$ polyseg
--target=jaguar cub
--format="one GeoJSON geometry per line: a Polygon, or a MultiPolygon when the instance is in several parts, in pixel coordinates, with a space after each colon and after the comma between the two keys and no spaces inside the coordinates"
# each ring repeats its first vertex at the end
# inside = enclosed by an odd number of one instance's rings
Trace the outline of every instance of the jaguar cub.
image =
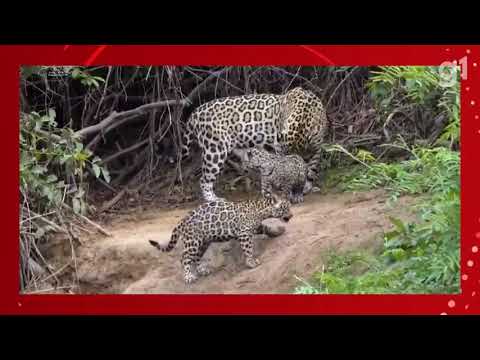
{"type": "Polygon", "coordinates": [[[308,168],[306,162],[298,155],[285,155],[272,153],[261,147],[254,147],[249,149],[233,151],[235,154],[241,158],[244,169],[248,171],[252,171],[260,175],[261,187],[262,196],[270,196],[273,190],[280,191],[292,204],[303,202],[304,189],[306,185],[308,168]]]}
{"type": "Polygon", "coordinates": [[[206,267],[198,266],[200,260],[212,242],[224,242],[234,239],[238,240],[245,257],[246,267],[253,268],[260,264],[259,260],[253,255],[253,235],[263,232],[270,236],[275,236],[275,230],[263,224],[262,221],[271,218],[277,218],[287,223],[293,216],[290,210],[290,203],[273,195],[272,197],[239,202],[219,201],[204,203],[189,213],[174,229],[168,244],[162,245],[155,241],[149,240],[151,245],[164,252],[172,251],[179,239],[183,240],[184,246],[181,261],[183,267],[185,283],[189,284],[197,280],[199,275],[206,276],[212,271],[206,267]]]}

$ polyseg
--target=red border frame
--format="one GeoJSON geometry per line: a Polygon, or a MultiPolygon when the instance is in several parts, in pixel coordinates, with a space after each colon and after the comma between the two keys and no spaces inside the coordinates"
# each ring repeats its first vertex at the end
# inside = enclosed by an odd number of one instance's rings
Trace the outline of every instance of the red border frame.
{"type": "Polygon", "coordinates": [[[0,260],[0,282],[2,289],[0,300],[0,313],[7,314],[443,314],[467,314],[480,313],[480,283],[478,246],[480,241],[480,213],[476,204],[479,195],[476,189],[475,158],[475,142],[480,140],[480,122],[478,118],[480,101],[480,80],[477,64],[480,59],[480,46],[416,45],[395,46],[331,45],[241,45],[237,46],[219,45],[140,45],[70,45],[60,46],[34,45],[18,46],[0,46],[0,67],[3,71],[1,94],[3,99],[2,124],[7,135],[0,144],[2,153],[11,155],[2,157],[8,170],[2,179],[2,198],[17,211],[2,207],[2,221],[5,230],[0,260]],[[467,55],[467,78],[461,83],[461,189],[461,236],[461,255],[462,293],[458,295],[19,295],[18,282],[18,200],[18,154],[18,92],[19,70],[20,65],[97,65],[101,64],[118,65],[194,65],[267,65],[433,65],[439,65],[445,61],[459,60],[467,55]]]}

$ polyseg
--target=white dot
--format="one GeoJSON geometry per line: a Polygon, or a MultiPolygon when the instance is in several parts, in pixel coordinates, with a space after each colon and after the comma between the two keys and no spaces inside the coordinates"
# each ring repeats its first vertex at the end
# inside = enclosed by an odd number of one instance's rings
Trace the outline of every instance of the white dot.
{"type": "Polygon", "coordinates": [[[474,290],[471,295],[472,297],[476,295],[476,293],[474,290]]]}
{"type": "Polygon", "coordinates": [[[473,267],[474,263],[472,260],[468,260],[467,262],[467,266],[472,267],[473,267]]]}
{"type": "Polygon", "coordinates": [[[467,86],[466,89],[466,91],[469,91],[470,89],[471,88],[467,86]]]}
{"type": "MultiPolygon", "coordinates": [[[[480,117],[477,115],[475,115],[474,118],[477,119],[480,117]]],[[[479,220],[480,222],[480,219],[479,220]]]]}
{"type": "Polygon", "coordinates": [[[468,48],[466,51],[467,54],[470,54],[471,52],[470,48],[469,50],[468,48]]]}
{"type": "Polygon", "coordinates": [[[478,251],[478,247],[477,246],[473,246],[472,248],[472,252],[475,253],[479,252],[478,251]]]}
{"type": "Polygon", "coordinates": [[[448,306],[451,308],[455,307],[455,301],[454,300],[450,300],[448,303],[448,306]]]}
{"type": "Polygon", "coordinates": [[[444,49],[448,52],[450,51],[450,48],[448,48],[444,49]]]}
{"type": "Polygon", "coordinates": [[[475,101],[473,99],[470,103],[472,106],[475,105],[475,101]]]}
{"type": "Polygon", "coordinates": [[[468,275],[467,274],[463,274],[462,276],[462,280],[466,281],[467,279],[468,281],[468,275]]]}
{"type": "Polygon", "coordinates": [[[477,65],[476,61],[474,64],[473,62],[473,66],[476,67],[477,65]]]}
{"type": "Polygon", "coordinates": [[[477,232],[476,234],[476,238],[479,239],[480,239],[480,232],[477,232]]]}
{"type": "Polygon", "coordinates": [[[439,315],[447,315],[447,313],[445,312],[443,312],[439,315]]]}
{"type": "Polygon", "coordinates": [[[469,304],[465,305],[465,309],[466,311],[469,307],[469,304]]]}

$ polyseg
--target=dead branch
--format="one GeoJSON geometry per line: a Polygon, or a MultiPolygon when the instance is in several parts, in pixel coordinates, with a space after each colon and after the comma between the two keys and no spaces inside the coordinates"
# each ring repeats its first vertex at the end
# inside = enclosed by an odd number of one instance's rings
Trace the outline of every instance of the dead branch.
{"type": "MultiPolygon", "coordinates": [[[[97,124],[89,126],[77,131],[75,134],[82,138],[86,138],[90,135],[100,132],[104,135],[104,134],[129,121],[152,110],[167,106],[174,106],[172,105],[184,106],[192,104],[194,98],[206,85],[213,78],[218,77],[223,73],[229,69],[229,66],[218,71],[211,73],[209,76],[193,89],[187,97],[183,99],[163,100],[145,104],[133,109],[121,112],[114,111],[106,118],[97,124]]],[[[88,144],[87,148],[91,149],[100,139],[99,135],[93,141],[88,144]]]]}
{"type": "Polygon", "coordinates": [[[114,160],[139,148],[147,144],[150,140],[150,138],[147,138],[142,141],[135,144],[129,147],[109,156],[102,160],[102,164],[106,164],[114,160]]]}
{"type": "Polygon", "coordinates": [[[64,203],[62,203],[62,206],[69,210],[83,220],[94,227],[101,233],[109,237],[113,235],[104,229],[98,224],[89,219],[83,215],[75,213],[72,208],[64,203]]]}
{"type": "Polygon", "coordinates": [[[188,96],[184,99],[187,103],[188,104],[192,104],[195,97],[207,84],[211,79],[217,78],[222,74],[231,68],[232,67],[226,67],[222,69],[214,72],[213,72],[208,76],[190,92],[188,96]]]}
{"type": "Polygon", "coordinates": [[[121,200],[121,199],[125,194],[127,191],[127,187],[126,187],[123,189],[115,195],[112,199],[108,201],[103,204],[99,211],[99,213],[102,213],[108,210],[121,200]]]}
{"type": "Polygon", "coordinates": [[[346,80],[354,73],[357,68],[355,68],[347,74],[339,83],[331,94],[325,106],[327,109],[330,103],[337,91],[346,80]]]}
{"type": "Polygon", "coordinates": [[[44,216],[36,213],[32,211],[30,211],[33,215],[34,216],[30,219],[37,218],[53,228],[57,231],[63,233],[68,233],[67,230],[61,227],[55,223],[48,219],[44,216]]]}
{"type": "Polygon", "coordinates": [[[164,101],[159,101],[142,105],[134,109],[125,111],[118,113],[114,111],[106,118],[99,123],[95,125],[89,126],[77,131],[75,134],[82,138],[85,138],[90,135],[101,131],[104,133],[111,130],[124,123],[123,122],[115,124],[115,122],[121,122],[118,120],[123,120],[127,119],[130,120],[151,110],[166,106],[177,105],[184,106],[188,102],[185,100],[162,100],[164,101]]]}

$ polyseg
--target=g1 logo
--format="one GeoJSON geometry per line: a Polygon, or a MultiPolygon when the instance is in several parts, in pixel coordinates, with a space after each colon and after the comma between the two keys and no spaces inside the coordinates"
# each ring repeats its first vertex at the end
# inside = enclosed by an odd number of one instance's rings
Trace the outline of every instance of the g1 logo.
{"type": "Polygon", "coordinates": [[[460,75],[462,80],[467,80],[467,56],[463,56],[457,63],[457,60],[452,61],[446,61],[439,65],[439,71],[441,80],[439,85],[443,87],[449,87],[454,86],[457,80],[457,72],[460,67],[460,75]],[[460,66],[457,65],[460,64],[460,66]]]}

